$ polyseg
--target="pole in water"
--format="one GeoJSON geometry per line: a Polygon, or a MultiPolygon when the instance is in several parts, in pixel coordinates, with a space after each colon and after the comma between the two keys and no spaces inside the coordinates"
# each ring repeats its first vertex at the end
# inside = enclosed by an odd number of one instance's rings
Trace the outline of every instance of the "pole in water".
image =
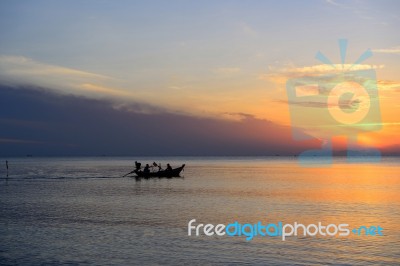
{"type": "Polygon", "coordinates": [[[7,179],[8,177],[8,168],[9,170],[8,164],[8,160],[6,160],[6,165],[7,175],[7,179]]]}

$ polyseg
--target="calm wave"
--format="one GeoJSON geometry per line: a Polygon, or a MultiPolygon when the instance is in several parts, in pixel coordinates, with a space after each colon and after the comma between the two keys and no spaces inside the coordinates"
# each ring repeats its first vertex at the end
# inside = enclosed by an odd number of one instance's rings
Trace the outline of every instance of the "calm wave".
{"type": "Polygon", "coordinates": [[[382,162],[373,164],[365,163],[347,164],[343,158],[336,158],[333,167],[307,168],[300,167],[294,157],[243,157],[218,157],[192,158],[186,157],[154,158],[103,158],[31,158],[9,159],[9,179],[5,179],[5,169],[0,169],[0,264],[85,264],[108,265],[145,264],[269,264],[305,264],[399,265],[400,261],[400,238],[398,221],[400,221],[400,180],[398,174],[400,167],[398,158],[383,158],[382,162]],[[244,237],[188,237],[187,226],[190,219],[196,219],[198,223],[226,224],[235,221],[254,223],[260,221],[292,223],[296,221],[303,223],[347,223],[353,226],[366,225],[381,225],[384,229],[384,236],[314,237],[289,237],[285,242],[277,237],[256,237],[251,241],[246,241],[244,237]],[[159,162],[164,166],[169,162],[174,167],[186,163],[183,178],[138,180],[122,176],[133,169],[134,159],[145,163],[159,162]]]}

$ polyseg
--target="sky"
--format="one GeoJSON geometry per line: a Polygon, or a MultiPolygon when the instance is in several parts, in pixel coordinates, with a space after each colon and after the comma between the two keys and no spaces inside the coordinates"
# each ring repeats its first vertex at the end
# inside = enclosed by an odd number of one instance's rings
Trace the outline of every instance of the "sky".
{"type": "MultiPolygon", "coordinates": [[[[376,74],[380,129],[372,130],[368,127],[358,135],[359,144],[364,147],[375,146],[387,152],[400,153],[399,127],[400,107],[400,34],[400,1],[340,1],[336,0],[290,1],[40,1],[0,1],[0,92],[2,104],[0,116],[0,156],[28,154],[55,155],[104,154],[121,155],[138,154],[187,155],[234,155],[293,154],[309,145],[326,142],[327,136],[318,134],[322,131],[307,126],[307,122],[294,124],[291,106],[293,102],[288,97],[286,84],[288,80],[299,77],[332,74],[332,69],[315,57],[319,51],[335,65],[348,68],[369,48],[373,55],[356,66],[353,70],[373,70],[376,74]],[[292,133],[294,128],[304,136],[317,138],[304,143],[297,143],[292,133]],[[342,63],[338,39],[347,39],[347,54],[342,63]],[[88,112],[85,117],[76,111],[88,112]],[[143,140],[138,148],[136,139],[143,140]],[[104,120],[104,116],[110,116],[112,120],[104,120]]],[[[344,148],[347,131],[335,131],[333,135],[336,147],[344,148]]],[[[311,114],[324,109],[313,104],[311,114]]]]}

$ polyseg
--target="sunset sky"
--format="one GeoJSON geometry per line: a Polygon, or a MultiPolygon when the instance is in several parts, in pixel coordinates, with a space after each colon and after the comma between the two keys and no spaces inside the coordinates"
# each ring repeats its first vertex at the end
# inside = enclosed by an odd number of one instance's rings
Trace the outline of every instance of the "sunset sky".
{"type": "MultiPolygon", "coordinates": [[[[369,48],[374,55],[358,65],[358,69],[372,69],[376,71],[382,124],[382,130],[359,135],[360,144],[396,152],[400,152],[400,33],[400,1],[339,1],[335,0],[293,1],[89,1],[0,1],[0,93],[3,100],[0,115],[0,155],[45,151],[49,154],[59,154],[52,149],[66,149],[64,153],[80,154],[83,149],[88,153],[129,154],[129,150],[113,149],[113,139],[120,138],[109,130],[111,121],[102,121],[105,112],[121,119],[121,124],[134,123],[128,115],[145,116],[161,126],[151,125],[152,133],[145,131],[132,137],[145,140],[146,136],[159,139],[157,143],[169,142],[155,133],[165,134],[164,129],[170,125],[182,127],[182,131],[166,134],[177,144],[186,139],[186,149],[176,151],[172,154],[261,154],[292,153],[285,144],[291,124],[286,89],[287,78],[328,74],[332,71],[314,57],[320,51],[335,64],[342,64],[338,43],[339,39],[348,39],[345,66],[350,66],[369,48]],[[80,116],[73,108],[79,105],[104,105],[103,111],[89,110],[91,120],[99,119],[99,124],[88,127],[88,120],[74,121],[65,118],[65,127],[87,128],[62,137],[54,129],[63,117],[80,116]],[[93,149],[99,144],[94,141],[92,146],[83,145],[91,135],[97,135],[99,142],[109,141],[109,145],[98,149],[93,149]],[[226,146],[217,148],[222,152],[203,148],[220,142],[227,139],[226,146]],[[70,105],[59,103],[47,106],[44,98],[61,100],[70,105]],[[61,115],[53,120],[42,115],[53,111],[61,115]],[[190,152],[190,144],[197,140],[201,143],[190,152]],[[232,142],[238,145],[223,152],[232,142]],[[176,121],[162,126],[159,121],[176,121]],[[194,126],[204,124],[195,134],[194,126]],[[286,136],[279,147],[279,136],[286,136]],[[36,112],[36,106],[42,106],[43,110],[36,112]],[[253,147],[242,152],[242,146],[253,147]]],[[[119,127],[117,131],[138,132],[136,128],[119,127]]],[[[165,154],[152,146],[152,153],[165,154]]],[[[309,135],[310,129],[298,127],[309,135]]],[[[123,141],[130,141],[128,132],[123,141]]],[[[145,127],[152,122],[141,122],[145,127]]]]}

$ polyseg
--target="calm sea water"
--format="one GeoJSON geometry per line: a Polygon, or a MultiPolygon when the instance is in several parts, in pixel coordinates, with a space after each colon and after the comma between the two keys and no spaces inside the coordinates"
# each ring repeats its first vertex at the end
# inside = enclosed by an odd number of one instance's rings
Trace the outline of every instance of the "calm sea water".
{"type": "Polygon", "coordinates": [[[9,159],[9,179],[5,180],[5,164],[2,160],[0,187],[0,265],[77,264],[111,265],[148,264],[254,264],[273,265],[283,264],[400,265],[400,169],[399,158],[383,158],[382,163],[372,164],[366,163],[348,164],[341,158],[337,158],[333,166],[326,168],[304,168],[299,166],[294,158],[267,157],[263,158],[173,158],[33,158],[9,159]],[[312,237],[289,237],[285,242],[278,237],[256,237],[251,241],[246,241],[244,237],[212,236],[187,236],[187,225],[192,218],[199,223],[227,224],[236,221],[243,223],[269,222],[300,223],[346,223],[354,227],[362,225],[379,225],[384,228],[384,236],[312,237]],[[121,176],[130,171],[134,160],[139,160],[143,163],[160,162],[164,165],[168,162],[174,166],[187,165],[183,174],[184,178],[137,180],[121,176]]]}

